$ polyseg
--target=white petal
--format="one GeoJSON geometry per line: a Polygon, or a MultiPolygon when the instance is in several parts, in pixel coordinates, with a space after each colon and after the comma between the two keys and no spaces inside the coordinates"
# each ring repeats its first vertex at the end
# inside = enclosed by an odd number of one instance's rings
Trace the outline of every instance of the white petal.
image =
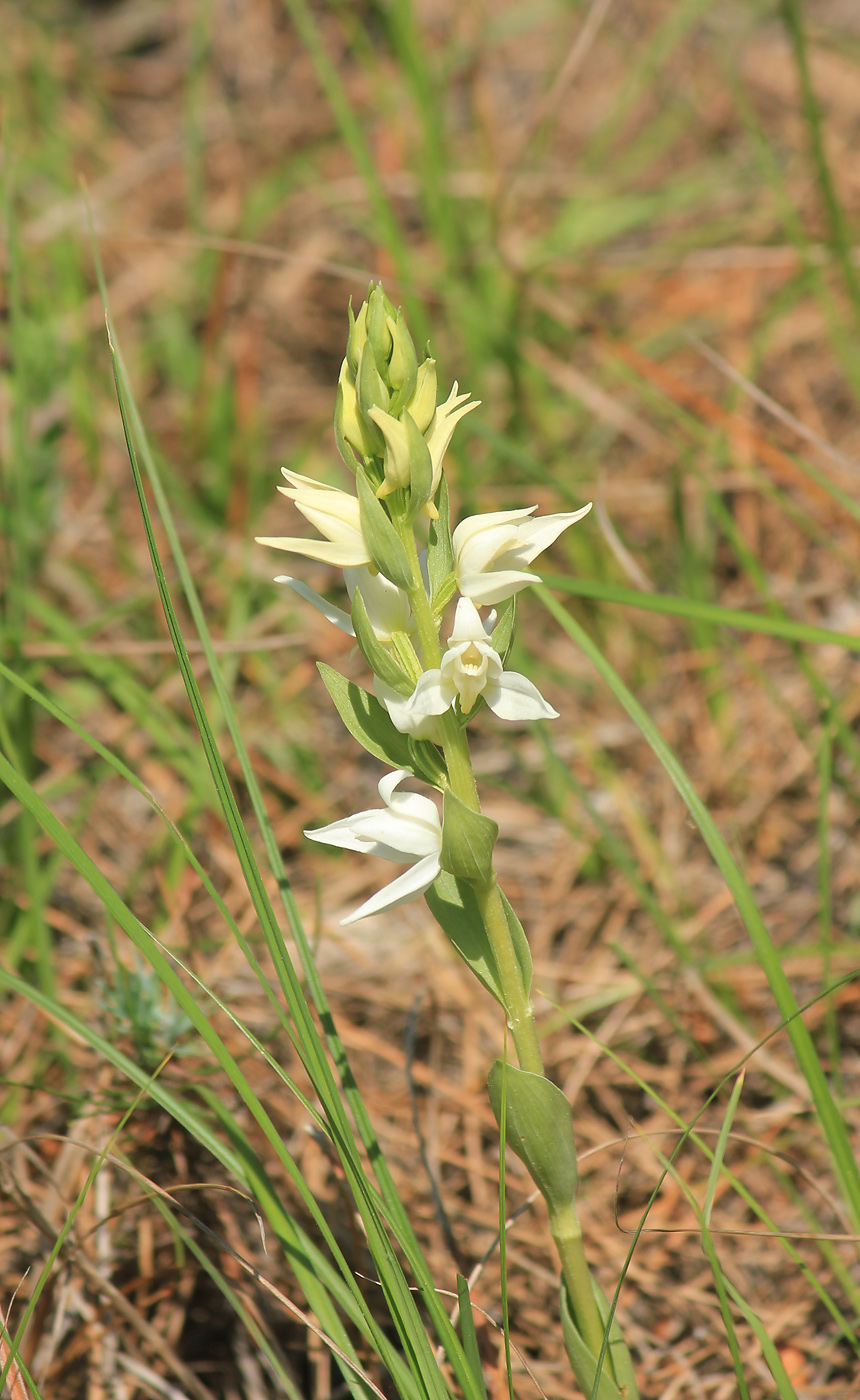
{"type": "MultiPolygon", "coordinates": [[[[510,523],[500,522],[491,526],[483,524],[470,534],[466,534],[456,541],[452,540],[454,555],[454,569],[457,574],[461,572],[469,574],[489,569],[497,558],[515,549],[519,538],[517,525],[510,523]]],[[[457,526],[455,532],[461,530],[462,526],[457,526]]]]}
{"type": "Polygon", "coordinates": [[[437,744],[441,741],[435,717],[414,714],[409,707],[411,697],[404,697],[375,675],[373,684],[377,697],[384,705],[395,727],[399,732],[408,734],[417,739],[426,739],[437,744]]]}
{"type": "Polygon", "coordinates": [[[398,863],[407,863],[441,848],[441,829],[432,830],[429,823],[414,820],[411,816],[400,817],[387,809],[370,809],[315,830],[308,830],[303,834],[322,843],[377,856],[398,863]]]}
{"type": "Polygon", "coordinates": [[[412,792],[396,795],[392,803],[392,823],[391,830],[397,837],[401,849],[406,849],[406,841],[411,857],[420,857],[440,851],[442,839],[441,821],[435,805],[428,799],[412,792]],[[401,823],[397,828],[393,825],[395,821],[401,823]]]}
{"type": "Polygon", "coordinates": [[[302,582],[289,576],[277,576],[274,581],[284,584],[290,588],[314,607],[330,622],[334,624],[337,628],[351,637],[355,636],[353,625],[350,616],[344,611],[331,603],[314,590],[302,582]]]}
{"type": "Polygon", "coordinates": [[[449,444],[457,423],[472,410],[480,406],[481,401],[465,402],[469,395],[465,394],[453,402],[460,406],[445,411],[445,404],[438,408],[430,430],[426,437],[427,445],[435,466],[440,462],[449,444]]]}
{"type": "Polygon", "coordinates": [[[505,671],[498,680],[487,684],[484,694],[487,704],[498,717],[510,721],[526,721],[559,717],[558,712],[544,700],[535,686],[524,676],[518,673],[505,671]]]}
{"type": "Polygon", "coordinates": [[[381,814],[379,809],[371,809],[341,819],[321,828],[304,830],[303,834],[308,838],[325,844],[366,854],[374,840],[363,834],[362,818],[373,818],[381,814]]]}
{"type": "Polygon", "coordinates": [[[539,576],[528,572],[511,570],[495,570],[487,573],[458,573],[458,586],[462,595],[469,598],[480,607],[503,602],[532,583],[539,580],[539,576]]]}
{"type": "Polygon", "coordinates": [[[393,795],[399,786],[409,774],[409,770],[401,768],[386,774],[381,778],[378,784],[378,792],[384,803],[389,806],[393,795]]]}
{"type": "Polygon", "coordinates": [[[456,697],[456,690],[453,684],[444,682],[441,669],[433,669],[424,673],[419,680],[413,693],[408,702],[409,713],[425,716],[441,715],[452,705],[456,697]]]}
{"type": "Polygon", "coordinates": [[[344,496],[339,501],[317,492],[304,495],[296,495],[295,504],[308,521],[329,539],[337,540],[348,539],[353,536],[361,537],[360,515],[356,498],[344,496]]]}
{"type": "Polygon", "coordinates": [[[520,546],[517,552],[520,560],[528,565],[543,551],[551,545],[565,529],[588,514],[592,508],[592,502],[574,512],[562,513],[536,518],[519,526],[520,546]]]}
{"type": "Polygon", "coordinates": [[[346,926],[372,914],[397,907],[422,895],[437,877],[440,871],[439,854],[433,854],[418,862],[413,866],[370,898],[348,917],[340,921],[342,926],[346,926]]]}
{"type": "Polygon", "coordinates": [[[455,551],[462,548],[476,536],[502,525],[514,525],[534,514],[538,506],[513,510],[486,513],[466,518],[458,524],[453,533],[452,540],[455,551]]]}
{"type": "Polygon", "coordinates": [[[406,593],[381,574],[373,575],[368,568],[346,568],[344,572],[345,580],[350,599],[352,599],[357,588],[361,593],[371,625],[378,639],[386,645],[390,644],[392,635],[396,631],[408,632],[413,630],[414,622],[406,593]]]}
{"type": "Polygon", "coordinates": [[[473,601],[466,597],[461,597],[458,602],[453,625],[449,640],[449,648],[451,643],[471,642],[486,643],[488,634],[473,601]]]}
{"type": "Polygon", "coordinates": [[[309,539],[290,537],[256,537],[256,542],[288,552],[299,554],[310,559],[339,567],[366,565],[371,562],[367,547],[360,535],[353,540],[334,543],[327,540],[320,541],[309,539]]]}
{"type": "MultiPolygon", "coordinates": [[[[341,489],[291,471],[286,468],[281,468],[281,473],[289,482],[291,487],[297,490],[308,488],[314,490],[323,491],[339,495],[347,495],[341,489]]],[[[284,491],[284,487],[278,489],[284,491]]]]}

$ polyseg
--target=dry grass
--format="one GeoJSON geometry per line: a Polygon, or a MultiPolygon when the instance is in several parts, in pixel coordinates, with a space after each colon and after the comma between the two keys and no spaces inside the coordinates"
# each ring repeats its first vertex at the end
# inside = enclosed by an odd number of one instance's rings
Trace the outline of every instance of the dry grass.
{"type": "MultiPolygon", "coordinates": [[[[117,417],[73,172],[85,175],[113,306],[146,423],[167,463],[195,575],[227,659],[247,740],[352,1066],[441,1289],[494,1247],[499,1139],[485,1093],[486,1069],[504,1041],[496,1006],[466,977],[422,903],[343,931],[337,920],[378,885],[379,867],[306,849],[303,827],[374,803],[377,765],[347,739],[315,675],[320,657],[361,679],[346,640],[270,586],[271,560],[249,538],[286,529],[274,488],[283,459],[312,474],[333,461],[329,424],[348,302],[374,273],[425,305],[442,374],[480,388],[483,422],[531,457],[533,475],[478,430],[454,456],[454,480],[467,507],[597,498],[607,520],[552,565],[751,609],[776,601],[794,617],[858,634],[857,525],[797,463],[800,454],[855,500],[860,430],[852,389],[851,304],[828,257],[789,46],[777,19],[736,4],[699,19],[671,52],[639,66],[648,42],[693,10],[646,0],[574,13],[488,4],[418,6],[427,45],[450,64],[444,117],[456,159],[443,176],[465,248],[454,293],[424,193],[420,130],[374,8],[318,6],[321,36],[359,115],[411,256],[413,286],[404,289],[306,52],[284,10],[263,0],[195,6],[124,2],[33,11],[0,5],[15,141],[12,179],[28,311],[57,373],[26,402],[26,432],[45,477],[43,540],[28,597],[28,673],[125,759],[187,833],[243,931],[255,940],[254,913],[201,766],[153,589],[117,417]],[[853,464],[842,465],[759,407],[685,337],[693,329],[853,464]],[[766,137],[784,185],[765,183],[735,83],[766,137]],[[792,200],[808,242],[792,242],[781,198],[792,200]]],[[[548,1068],[572,1099],[582,1170],[582,1214],[598,1275],[613,1288],[675,1124],[602,1048],[609,1045],[686,1123],[755,1045],[726,1161],[850,1318],[860,1289],[852,1232],[811,1118],[808,1091],[729,896],[667,778],[583,660],[532,602],[525,605],[521,647],[560,711],[552,743],[665,912],[659,927],[577,794],[560,784],[537,737],[481,721],[476,753],[488,813],[500,823],[499,876],[530,935],[548,1068]],[[588,1025],[593,1040],[570,1029],[554,1002],[588,1025]]],[[[0,1009],[0,1071],[8,1084],[0,1162],[0,1302],[25,1297],[99,1151],[111,1149],[53,1269],[21,1354],[50,1400],[153,1395],[255,1400],[276,1392],[256,1348],[193,1255],[178,1248],[137,1175],[172,1193],[307,1397],[345,1393],[321,1343],[241,1269],[238,1254],[302,1306],[281,1255],[264,1250],[252,1205],[213,1182],[212,1163],[166,1114],[141,1103],[115,1139],[129,1087],[32,1007],[11,998],[0,1009]]],[[[833,929],[822,929],[821,686],[828,688],[850,735],[860,710],[856,657],[835,646],[808,650],[814,684],[788,644],[605,606],[575,605],[683,761],[745,869],[800,1001],[858,965],[857,765],[837,733],[824,843],[833,929]]],[[[33,740],[35,783],[143,919],[298,1074],[257,987],[191,874],[168,858],[157,816],[60,724],[39,718],[33,740]]],[[[633,1256],[619,1308],[649,1398],[729,1400],[737,1387],[695,1219],[677,1183],[666,1181],[633,1256]]],[[[724,1180],[712,1221],[725,1270],[761,1314],[799,1396],[854,1395],[860,1369],[807,1280],[724,1180]]],[[[67,1005],[139,1056],[128,1025],[109,1012],[111,959],[102,906],[38,840],[56,981],[67,1005]]],[[[517,1394],[574,1395],[556,1328],[556,1274],[546,1220],[534,1205],[511,1226],[508,1251],[512,1338],[535,1378],[516,1377],[517,1394]]],[[[816,4],[813,69],[847,217],[859,203],[860,33],[853,4],[816,4]]],[[[368,1265],[340,1172],[281,1083],[218,1012],[217,1026],[265,1101],[359,1273],[368,1265]]],[[[850,980],[806,1013],[856,1132],[860,1084],[860,983],[850,980]]],[[[496,1253],[473,1290],[496,1398],[506,1394],[496,1253]]],[[[228,1092],[192,1045],[160,1071],[171,1084],[228,1092]]],[[[752,1331],[738,1327],[751,1396],[776,1393],[752,1331]]],[[[708,1163],[689,1143],[677,1168],[701,1200],[708,1163]]],[[[23,909],[29,896],[10,837],[6,898],[23,909]]],[[[512,1161],[508,1206],[522,1205],[530,1183],[512,1161]]],[[[705,1139],[723,1121],[724,1092],[700,1120],[705,1139]]],[[[169,1034],[144,1049],[158,1064],[169,1034]]],[[[0,798],[4,831],[17,812],[0,798]]]]}

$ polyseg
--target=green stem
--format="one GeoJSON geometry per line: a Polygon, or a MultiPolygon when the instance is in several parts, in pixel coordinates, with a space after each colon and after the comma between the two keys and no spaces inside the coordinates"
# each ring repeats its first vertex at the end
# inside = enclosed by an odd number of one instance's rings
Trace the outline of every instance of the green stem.
{"type": "MultiPolygon", "coordinates": [[[[475,890],[496,963],[503,997],[521,1069],[542,1075],[544,1071],[531,1001],[526,990],[494,872],[491,866],[486,885],[475,890]]],[[[430,670],[441,665],[441,652],[438,631],[425,590],[412,528],[404,523],[398,529],[410,562],[414,582],[408,592],[425,666],[430,670]]],[[[481,811],[466,735],[452,710],[439,717],[439,726],[452,792],[474,811],[481,811]]]]}
{"type": "Polygon", "coordinates": [[[535,1023],[533,1006],[523,982],[522,972],[515,950],[495,873],[491,871],[490,881],[483,887],[475,886],[475,892],[495,960],[505,1006],[520,1066],[525,1071],[543,1076],[544,1068],[535,1023]]]}
{"type": "MultiPolygon", "coordinates": [[[[564,1282],[566,1286],[574,1319],[581,1336],[596,1359],[600,1355],[604,1342],[604,1326],[599,1313],[584,1249],[581,1229],[574,1203],[549,1212],[550,1229],[560,1258],[564,1282]]],[[[605,1369],[614,1378],[611,1358],[607,1347],[604,1362],[605,1369]]]]}
{"type": "MultiPolygon", "coordinates": [[[[438,631],[426,593],[418,559],[417,548],[412,527],[403,523],[398,529],[412,568],[414,584],[407,592],[415,621],[425,669],[437,669],[442,662],[438,631]]],[[[439,717],[438,724],[451,787],[456,796],[474,811],[479,812],[480,806],[466,736],[452,710],[439,717]]]]}
{"type": "MultiPolygon", "coordinates": [[[[544,1076],[544,1068],[532,1005],[516,953],[495,873],[491,866],[486,884],[473,886],[496,965],[502,997],[521,1070],[544,1076]]],[[[596,1359],[603,1346],[604,1332],[583,1248],[582,1233],[573,1199],[559,1207],[550,1209],[550,1225],[561,1263],[562,1272],[577,1327],[596,1359]]],[[[408,593],[425,668],[434,669],[441,665],[439,634],[424,587],[413,530],[404,523],[397,528],[409,558],[414,582],[408,593]]],[[[466,735],[452,710],[439,717],[439,731],[445,755],[451,789],[472,811],[481,811],[466,735]]],[[[604,1365],[609,1375],[614,1375],[608,1351],[604,1365]]]]}

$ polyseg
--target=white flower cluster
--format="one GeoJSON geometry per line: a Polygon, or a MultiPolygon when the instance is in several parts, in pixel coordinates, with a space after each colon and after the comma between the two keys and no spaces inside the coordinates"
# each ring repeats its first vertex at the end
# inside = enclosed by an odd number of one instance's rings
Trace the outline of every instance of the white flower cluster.
{"type": "MultiPolygon", "coordinates": [[[[517,722],[558,716],[526,678],[502,669],[501,660],[489,641],[490,630],[481,620],[478,608],[506,601],[539,577],[524,569],[568,527],[590,512],[590,503],[577,511],[533,518],[536,507],[479,515],[465,519],[453,530],[453,574],[461,596],[442,669],[424,672],[409,703],[394,699],[383,686],[380,693],[397,728],[416,737],[427,737],[426,717],[442,713],[459,699],[463,714],[471,713],[480,695],[500,718],[517,722]]],[[[411,631],[410,608],[405,592],[374,570],[361,528],[357,498],[282,468],[291,486],[278,488],[326,538],[322,541],[290,537],[258,537],[257,542],[343,568],[350,599],[359,585],[375,633],[382,645],[390,645],[394,631],[411,631]]],[[[279,575],[276,580],[291,587],[348,635],[355,635],[350,616],[292,576],[279,575]]]]}
{"type": "MultiPolygon", "coordinates": [[[[579,510],[536,518],[537,507],[488,513],[463,519],[450,534],[447,599],[460,595],[446,649],[438,666],[426,666],[411,649],[420,671],[411,694],[403,694],[382,675],[374,675],[374,689],[396,729],[414,739],[440,743],[439,720],[450,710],[469,717],[481,698],[498,718],[512,722],[559,717],[526,676],[507,670],[491,639],[496,614],[483,621],[479,609],[504,603],[539,577],[527,568],[567,528],[588,514],[590,503],[579,510]]],[[[372,486],[371,509],[396,522],[412,522],[420,511],[438,521],[436,498],[441,482],[443,460],[457,422],[478,405],[454,386],[447,400],[437,406],[435,362],[428,358],[419,366],[400,312],[395,313],[377,287],[351,323],[350,339],[340,378],[335,428],[343,459],[372,486]]],[[[358,592],[377,643],[390,655],[398,657],[397,637],[410,647],[416,623],[407,591],[383,573],[365,499],[283,468],[287,485],[278,488],[324,538],[260,537],[258,543],[342,568],[350,601],[358,592]]],[[[387,775],[378,787],[386,809],[364,812],[306,834],[312,839],[401,861],[418,858],[414,867],[360,907],[344,924],[421,895],[438,876],[442,836],[438,813],[429,799],[396,791],[406,770],[387,775]]],[[[356,636],[353,617],[292,576],[280,575],[276,581],[286,584],[349,636],[356,636]]],[[[427,599],[430,594],[428,563],[425,553],[419,559],[427,599]]]]}

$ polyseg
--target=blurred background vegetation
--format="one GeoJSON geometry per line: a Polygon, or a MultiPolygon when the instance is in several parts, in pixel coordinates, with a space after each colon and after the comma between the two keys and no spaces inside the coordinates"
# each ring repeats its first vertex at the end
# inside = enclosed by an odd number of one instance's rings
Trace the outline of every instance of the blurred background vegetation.
{"type": "MultiPolygon", "coordinates": [[[[541,561],[565,604],[646,708],[686,769],[745,873],[806,1017],[840,1112],[856,1132],[860,1090],[860,872],[858,861],[860,278],[854,228],[860,203],[860,11],[853,0],[222,0],[0,0],[3,106],[2,661],[120,757],[178,825],[243,933],[266,956],[184,694],[153,581],[117,407],[82,185],[126,362],[276,836],[353,1067],[440,1289],[494,1245],[498,1145],[483,1083],[505,1030],[488,999],[465,979],[422,903],[344,931],[337,920],[379,883],[373,863],[306,848],[301,829],[374,803],[379,767],[342,732],[314,669],[320,658],[361,679],[349,642],[272,581],[276,563],[251,537],[296,532],[277,485],[281,465],[344,485],[330,427],[349,304],[377,277],[437,359],[443,392],[455,378],[484,403],[459,429],[447,463],[458,510],[597,507],[541,561]]],[[[589,1249],[612,1288],[677,1128],[755,1045],[725,1162],[771,1218],[766,1230],[743,1193],[720,1182],[710,1225],[728,1275],[755,1306],[793,1394],[855,1394],[860,1281],[851,1231],[770,986],[717,869],[653,752],[585,657],[532,597],[524,597],[516,658],[562,715],[550,732],[480,722],[476,762],[489,813],[501,823],[500,876],[531,937],[547,1063],[574,1103],[586,1230],[617,1217],[589,1249]]],[[[253,1399],[280,1392],[213,1278],[140,1202],[136,1182],[105,1172],[79,1212],[80,1246],[55,1264],[22,1353],[49,1397],[200,1394],[253,1399]],[[106,1278],[145,1328],[105,1294],[106,1278]]],[[[98,899],[10,793],[0,792],[0,964],[47,998],[56,998],[147,1070],[179,1092],[231,1093],[156,977],[130,954],[98,899]]],[[[75,730],[2,678],[0,746],[136,913],[288,1065],[291,1052],[221,918],[149,805],[75,730]]],[[[0,1307],[51,1249],[52,1236],[134,1093],[92,1047],[17,994],[0,1007],[3,1161],[0,1177],[0,1307]]],[[[689,1147],[656,1200],[630,1266],[620,1309],[650,1397],[730,1397],[737,1379],[684,1183],[700,1195],[708,1163],[689,1147]]],[[[533,1374],[517,1374],[517,1394],[573,1394],[555,1327],[555,1279],[546,1225],[526,1212],[508,1238],[510,1329],[533,1374]]],[[[237,1036],[237,1053],[359,1269],[362,1248],[337,1169],[303,1108],[237,1036]]],[[[227,1178],[164,1110],[142,1105],[121,1131],[124,1158],[164,1188],[227,1178]]],[[[318,1339],[246,1282],[247,1304],[302,1395],[339,1395],[343,1383],[318,1339]]],[[[197,1218],[294,1292],[288,1265],[265,1257],[248,1203],[216,1190],[188,1192],[197,1218]]],[[[504,1383],[497,1266],[476,1283],[484,1363],[504,1383]]],[[[734,1319],[750,1396],[775,1394],[760,1335],[741,1307],[734,1319]]],[[[514,1162],[507,1179],[511,1210],[528,1195],[514,1162]]],[[[307,582],[331,590],[335,572],[307,564],[307,582]]],[[[199,645],[188,643],[202,690],[212,700],[199,645]]],[[[700,1122],[706,1134],[721,1125],[720,1101],[700,1122]]]]}

